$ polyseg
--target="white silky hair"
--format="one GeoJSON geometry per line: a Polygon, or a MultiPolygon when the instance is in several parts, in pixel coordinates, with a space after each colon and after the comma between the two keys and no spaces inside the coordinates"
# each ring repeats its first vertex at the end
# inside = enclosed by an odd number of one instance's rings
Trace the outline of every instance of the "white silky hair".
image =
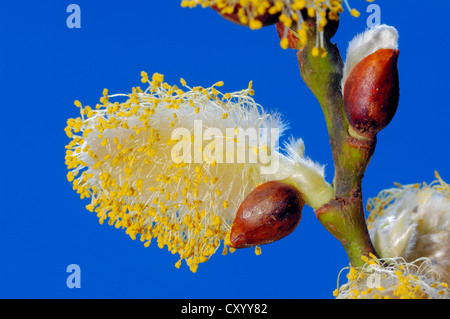
{"type": "Polygon", "coordinates": [[[280,164],[277,173],[267,177],[270,179],[280,180],[289,179],[302,194],[306,204],[310,206],[315,210],[330,200],[334,195],[334,191],[330,184],[325,181],[325,166],[312,160],[311,158],[305,156],[305,146],[304,142],[300,137],[298,139],[291,137],[284,144],[283,151],[283,155],[279,157],[280,164]]]}

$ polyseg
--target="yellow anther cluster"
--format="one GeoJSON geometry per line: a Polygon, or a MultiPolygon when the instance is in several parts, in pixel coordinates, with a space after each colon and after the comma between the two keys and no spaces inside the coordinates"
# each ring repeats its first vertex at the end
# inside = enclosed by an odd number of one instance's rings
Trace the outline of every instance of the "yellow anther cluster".
{"type": "MultiPolygon", "coordinates": [[[[212,7],[217,9],[221,14],[230,15],[236,14],[240,24],[247,25],[252,29],[258,29],[264,26],[263,21],[264,17],[268,15],[278,15],[278,19],[286,27],[284,36],[279,44],[285,49],[289,46],[287,38],[289,29],[296,32],[301,44],[305,45],[307,41],[307,25],[302,14],[302,10],[311,18],[316,18],[318,34],[316,46],[314,53],[317,57],[320,53],[320,48],[323,48],[323,31],[329,20],[339,20],[339,14],[344,11],[343,5],[345,4],[351,15],[358,18],[361,14],[355,9],[351,9],[347,0],[181,0],[181,6],[193,8],[199,5],[203,7],[212,7]]],[[[369,2],[373,2],[373,0],[365,0],[369,2]]]]}
{"type": "Polygon", "coordinates": [[[350,267],[347,276],[348,282],[337,289],[333,293],[334,296],[340,299],[446,299],[450,297],[450,291],[447,283],[441,281],[439,274],[432,270],[432,264],[430,260],[426,258],[422,258],[418,259],[412,263],[408,263],[404,260],[400,258],[384,259],[378,259],[372,255],[368,257],[362,256],[365,266],[358,268],[350,267]]]}
{"type": "Polygon", "coordinates": [[[215,87],[223,86],[223,82],[218,82],[212,88],[188,87],[184,79],[179,80],[186,90],[164,82],[164,76],[156,73],[151,77],[142,71],[142,82],[149,85],[144,91],[139,87],[132,88],[132,93],[111,95],[105,89],[99,103],[94,109],[75,100],[75,105],[80,108],[80,117],[68,120],[65,131],[71,140],[67,146],[65,160],[68,170],[67,178],[82,199],[89,198],[90,202],[85,208],[91,212],[95,212],[100,222],[122,229],[133,239],[139,238],[147,247],[154,238],[160,248],[165,247],[173,254],[179,254],[179,261],[174,265],[179,268],[183,259],[194,273],[199,263],[207,261],[215,252],[228,234],[238,206],[246,195],[262,181],[256,164],[249,165],[229,163],[173,161],[173,146],[181,140],[173,140],[172,131],[177,128],[187,128],[194,135],[193,122],[202,119],[202,126],[234,127],[244,124],[257,127],[264,124],[265,119],[270,119],[272,115],[260,113],[260,108],[250,96],[254,93],[250,87],[239,92],[222,94],[215,87]],[[123,102],[112,102],[117,98],[123,102]],[[229,114],[226,120],[222,114],[229,114]]]}

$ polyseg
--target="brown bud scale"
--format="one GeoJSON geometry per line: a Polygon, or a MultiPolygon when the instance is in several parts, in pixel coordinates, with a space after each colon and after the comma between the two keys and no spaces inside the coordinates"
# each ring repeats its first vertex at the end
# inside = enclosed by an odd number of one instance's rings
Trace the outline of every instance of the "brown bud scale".
{"type": "Polygon", "coordinates": [[[365,137],[372,138],[390,123],[396,112],[399,100],[399,79],[397,65],[399,51],[390,49],[380,49],[362,60],[354,66],[347,79],[344,86],[344,101],[345,111],[350,124],[355,131],[365,137]]]}
{"type": "Polygon", "coordinates": [[[238,248],[243,248],[262,245],[274,242],[290,234],[297,226],[301,218],[301,213],[304,203],[302,196],[296,188],[283,182],[275,181],[270,181],[255,188],[244,200],[240,206],[233,222],[230,237],[231,247],[238,248]]]}

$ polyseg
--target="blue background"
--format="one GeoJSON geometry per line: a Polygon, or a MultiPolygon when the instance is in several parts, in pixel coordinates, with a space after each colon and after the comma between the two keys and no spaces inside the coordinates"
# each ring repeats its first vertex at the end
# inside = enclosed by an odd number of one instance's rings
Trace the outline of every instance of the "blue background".
{"type": "MultiPolygon", "coordinates": [[[[163,73],[167,82],[176,84],[182,76],[192,85],[209,86],[222,79],[225,83],[222,91],[230,92],[244,88],[253,80],[256,100],[266,108],[280,111],[291,124],[288,134],[304,138],[307,155],[326,165],[328,180],[332,179],[333,167],[325,123],[318,103],[301,80],[294,50],[281,50],[274,26],[255,31],[229,23],[210,9],[182,9],[179,0],[162,1],[142,0],[75,1],[81,8],[81,29],[69,29],[66,25],[68,1],[2,1],[0,8],[0,136],[1,140],[0,225],[0,298],[331,298],[340,269],[348,264],[346,253],[337,240],[324,229],[310,208],[305,208],[300,225],[291,236],[262,248],[262,255],[256,256],[252,248],[223,256],[219,251],[193,275],[184,264],[179,270],[174,267],[177,257],[153,244],[146,249],[140,241],[133,241],[121,230],[99,224],[96,216],[86,210],[87,200],[80,200],[66,179],[65,146],[69,141],[64,132],[67,118],[78,116],[78,110],[72,103],[76,99],[89,106],[97,102],[104,87],[111,93],[129,92],[132,86],[140,85],[140,70],[163,73]],[[81,289],[68,289],[66,267],[73,263],[81,266],[81,289]]],[[[377,150],[366,173],[363,187],[366,200],[395,183],[431,182],[437,169],[448,182],[450,177],[448,77],[450,73],[448,30],[449,1],[430,1],[425,9],[422,2],[376,0],[382,10],[382,22],[397,27],[400,35],[400,58],[401,100],[395,119],[379,136],[377,150]]],[[[368,2],[352,0],[352,4],[361,12],[361,18],[353,18],[347,12],[342,16],[340,29],[334,38],[344,55],[349,40],[366,26],[368,2]]]]}

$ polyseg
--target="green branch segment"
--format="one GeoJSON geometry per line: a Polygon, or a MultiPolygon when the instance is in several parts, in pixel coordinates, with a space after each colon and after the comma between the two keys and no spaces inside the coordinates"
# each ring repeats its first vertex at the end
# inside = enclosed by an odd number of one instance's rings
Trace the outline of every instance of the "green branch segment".
{"type": "Polygon", "coordinates": [[[361,186],[364,173],[375,150],[376,138],[370,139],[360,139],[349,134],[349,124],[345,113],[341,88],[343,62],[337,46],[331,43],[327,38],[324,42],[325,54],[319,56],[314,52],[316,35],[314,25],[310,23],[307,45],[300,49],[297,53],[301,77],[320,103],[325,119],[330,139],[335,171],[333,183],[334,193],[334,198],[321,207],[315,210],[316,215],[321,222],[342,244],[346,250],[352,265],[358,266],[364,263],[360,256],[372,254],[376,255],[368,233],[365,218],[361,186]]]}

